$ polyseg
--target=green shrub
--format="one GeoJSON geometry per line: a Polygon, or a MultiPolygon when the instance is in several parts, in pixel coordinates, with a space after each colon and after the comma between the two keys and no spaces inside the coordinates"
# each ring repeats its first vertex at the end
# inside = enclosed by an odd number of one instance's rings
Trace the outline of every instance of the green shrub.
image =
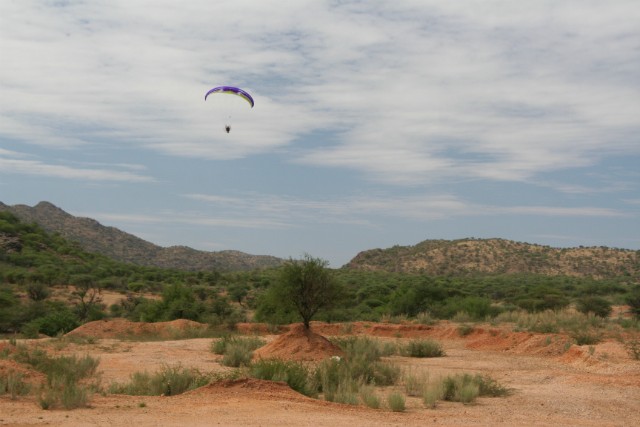
{"type": "Polygon", "coordinates": [[[122,384],[115,383],[110,386],[109,391],[115,394],[140,395],[161,395],[168,396],[181,394],[187,391],[192,390],[205,385],[211,380],[210,376],[202,374],[198,370],[183,368],[181,365],[173,366],[164,365],[161,370],[153,374],[146,372],[137,372],[131,375],[131,379],[128,383],[122,384]]]}
{"type": "Polygon", "coordinates": [[[388,395],[387,400],[388,405],[390,409],[394,412],[402,412],[406,410],[405,397],[401,393],[397,392],[393,392],[388,395]]]}
{"type": "Polygon", "coordinates": [[[602,335],[596,332],[588,330],[573,330],[570,334],[575,341],[577,345],[591,345],[596,344],[602,340],[602,335]]]}
{"type": "Polygon", "coordinates": [[[375,387],[370,385],[364,385],[360,387],[359,394],[361,401],[368,407],[375,409],[379,409],[381,405],[379,397],[375,394],[375,387]]]}
{"type": "Polygon", "coordinates": [[[300,362],[289,361],[285,361],[278,359],[261,359],[250,365],[249,374],[254,378],[272,381],[281,381],[285,382],[294,390],[311,397],[317,396],[317,388],[312,381],[308,368],[300,362]]]}
{"type": "Polygon", "coordinates": [[[442,399],[448,401],[462,402],[466,404],[473,403],[478,396],[485,396],[494,397],[505,396],[509,394],[510,390],[500,385],[494,380],[489,377],[478,374],[474,376],[466,373],[464,374],[458,374],[454,376],[448,376],[442,380],[442,399]]]}
{"type": "Polygon", "coordinates": [[[227,334],[221,338],[213,342],[211,346],[211,351],[216,354],[223,355],[229,345],[237,345],[239,344],[246,348],[247,350],[252,351],[265,345],[266,341],[258,337],[241,337],[227,334]]]}
{"type": "Polygon", "coordinates": [[[405,356],[412,357],[420,358],[439,357],[444,356],[444,351],[440,343],[434,340],[427,339],[425,340],[413,340],[406,344],[401,350],[401,354],[405,356]]]}
{"type": "Polygon", "coordinates": [[[48,383],[51,384],[57,379],[61,379],[64,383],[76,383],[80,380],[94,375],[99,364],[99,360],[88,355],[81,357],[75,355],[54,357],[49,356],[44,350],[38,349],[29,350],[26,346],[18,346],[16,353],[12,356],[17,362],[31,365],[35,369],[43,373],[47,376],[48,383]]]}
{"type": "Polygon", "coordinates": [[[474,330],[474,326],[472,325],[467,324],[463,324],[459,326],[457,330],[459,335],[463,337],[470,335],[474,330]]]}
{"type": "Polygon", "coordinates": [[[469,404],[475,402],[476,398],[480,395],[479,386],[472,382],[470,383],[464,383],[456,389],[456,398],[455,400],[460,402],[464,404],[469,404]]]}
{"type": "Polygon", "coordinates": [[[333,338],[331,341],[342,349],[345,353],[346,358],[351,360],[356,359],[365,360],[371,362],[376,361],[385,356],[389,356],[395,353],[396,347],[392,343],[384,344],[379,340],[369,338],[360,336],[351,336],[349,337],[345,337],[333,338]]]}
{"type": "Polygon", "coordinates": [[[594,296],[587,296],[580,298],[577,302],[576,307],[578,311],[585,314],[592,313],[597,316],[604,318],[608,318],[612,311],[612,307],[610,302],[602,297],[594,296]]]}
{"type": "Polygon", "coordinates": [[[423,402],[426,407],[431,408],[435,408],[438,400],[444,400],[444,390],[442,382],[438,382],[434,383],[428,382],[430,383],[425,384],[423,394],[423,402]]]}
{"type": "Polygon", "coordinates": [[[426,388],[429,382],[429,376],[425,373],[417,374],[406,372],[404,372],[402,377],[404,386],[405,392],[408,396],[423,396],[426,388]]]}
{"type": "Polygon", "coordinates": [[[257,337],[249,337],[245,338],[228,335],[212,343],[211,350],[217,354],[223,354],[222,365],[233,367],[248,366],[252,359],[254,350],[264,345],[265,341],[257,337]]]}
{"type": "Polygon", "coordinates": [[[29,393],[30,389],[29,385],[23,381],[23,376],[21,373],[11,370],[0,375],[0,395],[9,394],[12,400],[14,400],[19,396],[25,395],[29,393]]]}
{"type": "Polygon", "coordinates": [[[479,392],[480,396],[495,397],[503,397],[511,394],[511,390],[508,388],[501,385],[494,379],[486,375],[479,375],[479,374],[474,377],[473,381],[479,386],[479,392]]]}
{"type": "Polygon", "coordinates": [[[47,383],[40,389],[38,400],[43,409],[61,406],[67,409],[86,407],[90,396],[89,386],[79,385],[79,381],[94,375],[99,364],[99,360],[87,355],[82,357],[70,356],[51,357],[42,349],[30,349],[22,345],[16,347],[16,351],[12,356],[17,362],[31,365],[35,369],[47,375],[47,383]]]}

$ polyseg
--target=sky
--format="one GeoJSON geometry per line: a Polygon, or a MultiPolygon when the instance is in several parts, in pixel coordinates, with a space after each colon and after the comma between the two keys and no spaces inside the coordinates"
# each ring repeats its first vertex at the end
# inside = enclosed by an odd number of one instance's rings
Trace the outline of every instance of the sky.
{"type": "Polygon", "coordinates": [[[309,254],[339,268],[363,250],[415,244],[428,239],[501,238],[556,247],[595,246],[640,249],[640,3],[636,0],[445,1],[441,0],[322,1],[226,0],[0,0],[0,202],[10,205],[48,201],[75,216],[90,217],[161,246],[183,245],[206,251],[232,250],[297,259],[309,254]],[[204,100],[206,91],[220,85],[238,86],[253,95],[255,108],[234,95],[215,94],[204,100]]]}

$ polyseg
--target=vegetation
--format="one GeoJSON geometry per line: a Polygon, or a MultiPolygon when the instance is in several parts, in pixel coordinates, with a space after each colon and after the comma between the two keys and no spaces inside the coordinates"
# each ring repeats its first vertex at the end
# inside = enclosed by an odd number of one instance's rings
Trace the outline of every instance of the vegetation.
{"type": "Polygon", "coordinates": [[[181,394],[185,392],[205,385],[210,382],[211,377],[193,369],[185,368],[179,365],[175,366],[164,365],[158,372],[152,374],[147,372],[137,372],[132,375],[129,382],[123,384],[113,383],[109,388],[109,392],[115,394],[140,395],[158,395],[169,396],[181,394]]]}
{"type": "Polygon", "coordinates": [[[328,262],[305,254],[304,260],[291,260],[282,267],[279,281],[269,290],[266,299],[271,305],[295,311],[302,320],[305,328],[309,329],[311,320],[320,310],[330,308],[339,301],[342,296],[342,285],[334,279],[331,273],[327,268],[328,262]]]}
{"type": "MultiPolygon", "coordinates": [[[[93,377],[100,361],[89,356],[78,357],[78,355],[53,357],[45,351],[39,348],[30,349],[23,345],[17,345],[10,357],[17,362],[28,365],[45,374],[47,378],[46,384],[38,390],[38,399],[40,406],[44,409],[59,407],[70,409],[87,406],[91,392],[91,385],[81,382],[85,379],[93,377]]],[[[28,386],[24,383],[19,375],[10,373],[7,377],[0,377],[0,389],[4,388],[8,392],[14,397],[28,392],[28,386]]]]}
{"type": "MultiPolygon", "coordinates": [[[[640,285],[634,272],[638,261],[636,252],[624,251],[618,254],[626,260],[628,273],[612,274],[599,267],[597,275],[572,276],[501,272],[486,273],[470,272],[460,275],[437,275],[415,272],[364,271],[353,268],[328,269],[325,261],[307,255],[303,260],[291,260],[280,268],[236,272],[192,271],[146,267],[118,262],[104,256],[87,252],[59,235],[47,233],[37,225],[24,223],[8,212],[0,212],[0,334],[20,333],[28,337],[61,335],[86,322],[109,317],[123,317],[133,321],[157,322],[184,318],[231,330],[236,323],[247,320],[251,311],[255,320],[276,326],[301,320],[308,325],[310,319],[347,322],[362,320],[404,319],[430,324],[440,319],[453,319],[464,322],[470,332],[475,321],[515,319],[521,329],[547,333],[572,329],[557,322],[568,307],[574,307],[585,316],[592,328],[602,328],[602,319],[610,315],[612,305],[628,304],[633,315],[640,320],[640,285]],[[121,292],[123,301],[108,307],[103,303],[102,294],[105,290],[121,292]],[[524,313],[538,318],[524,320],[524,313]],[[59,298],[60,292],[68,296],[66,300],[59,298]]],[[[476,239],[449,243],[437,242],[421,245],[422,249],[450,247],[450,256],[463,247],[472,252],[481,250],[476,239]]],[[[553,258],[555,253],[543,247],[524,258],[535,264],[537,259],[553,258]]],[[[494,244],[495,251],[525,251],[524,247],[497,240],[494,244]]],[[[600,249],[593,254],[612,260],[617,251],[600,249]]],[[[480,251],[478,257],[488,262],[499,255],[486,256],[480,251]]],[[[383,259],[363,255],[370,265],[383,259]]],[[[629,327],[634,323],[620,321],[620,326],[629,327]]],[[[398,256],[405,250],[395,248],[398,256]]],[[[588,260],[581,258],[579,262],[588,264],[588,260]]],[[[585,341],[584,337],[576,336],[576,340],[585,341]]]]}
{"type": "Polygon", "coordinates": [[[459,402],[466,404],[475,402],[476,398],[480,396],[497,397],[505,396],[511,393],[509,389],[499,384],[492,378],[478,374],[474,375],[466,374],[458,374],[453,376],[448,376],[441,380],[439,386],[442,392],[441,397],[442,400],[459,402]]]}
{"type": "Polygon", "coordinates": [[[410,357],[423,358],[440,357],[446,355],[441,344],[434,340],[427,339],[425,340],[412,340],[405,345],[401,352],[402,355],[410,357]]]}
{"type": "Polygon", "coordinates": [[[273,381],[281,381],[285,382],[294,390],[302,394],[312,397],[317,396],[317,390],[314,383],[312,382],[309,368],[305,365],[299,362],[289,361],[285,361],[278,359],[261,359],[250,365],[249,374],[254,378],[273,381]]]}
{"type": "Polygon", "coordinates": [[[0,375],[0,396],[8,393],[13,401],[19,396],[28,394],[30,390],[30,386],[24,382],[22,374],[14,370],[10,370],[5,373],[0,375]]]}
{"type": "Polygon", "coordinates": [[[223,355],[222,364],[226,366],[232,367],[249,366],[253,356],[253,351],[266,344],[266,341],[257,337],[240,337],[229,335],[227,335],[222,338],[212,343],[211,351],[215,353],[223,355]]]}
{"type": "Polygon", "coordinates": [[[393,392],[388,395],[387,400],[388,405],[392,412],[404,412],[406,408],[405,397],[401,393],[397,392],[393,392]]]}

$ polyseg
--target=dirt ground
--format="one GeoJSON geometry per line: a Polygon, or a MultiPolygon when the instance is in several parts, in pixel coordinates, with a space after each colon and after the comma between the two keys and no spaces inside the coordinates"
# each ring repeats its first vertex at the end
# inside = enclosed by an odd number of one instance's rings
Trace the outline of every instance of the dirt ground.
{"type": "MultiPolygon", "coordinates": [[[[567,337],[561,335],[512,332],[506,327],[477,326],[471,334],[461,337],[456,324],[442,322],[433,326],[366,323],[343,324],[312,323],[312,330],[326,337],[341,335],[365,335],[387,340],[403,342],[416,338],[434,338],[444,346],[446,357],[422,359],[395,356],[388,358],[413,374],[426,373],[432,378],[453,373],[487,374],[514,391],[509,397],[481,398],[473,405],[440,401],[435,409],[426,409],[419,398],[407,398],[407,411],[402,413],[331,403],[306,397],[291,390],[286,384],[248,379],[215,383],[181,395],[164,397],[156,396],[93,395],[89,408],[70,410],[42,410],[33,395],[11,400],[8,395],[0,396],[0,425],[131,426],[209,426],[419,426],[501,425],[547,426],[640,426],[640,361],[633,360],[618,341],[610,338],[594,346],[571,346],[567,337]]],[[[220,365],[221,357],[210,351],[214,338],[171,339],[176,330],[197,326],[185,321],[178,321],[152,326],[119,320],[91,322],[69,335],[93,337],[85,343],[80,340],[62,345],[58,339],[24,340],[29,345],[37,345],[57,354],[91,355],[100,359],[99,371],[102,385],[127,381],[132,373],[140,371],[153,372],[168,364],[196,368],[203,372],[218,372],[230,369],[220,365]],[[157,335],[163,328],[170,331],[163,340],[144,341],[116,338],[125,334],[148,333],[151,327],[157,335]]],[[[239,324],[239,331],[247,335],[260,334],[280,357],[296,358],[296,354],[303,354],[305,359],[318,360],[318,354],[301,347],[295,326],[283,329],[280,335],[271,335],[265,325],[239,324]]],[[[41,375],[9,361],[0,359],[0,369],[21,369],[29,381],[42,381],[41,375]]],[[[330,357],[331,348],[322,343],[320,348],[330,357]]],[[[392,390],[380,388],[377,392],[382,398],[392,390]]],[[[263,349],[261,357],[268,357],[268,352],[263,349]]]]}

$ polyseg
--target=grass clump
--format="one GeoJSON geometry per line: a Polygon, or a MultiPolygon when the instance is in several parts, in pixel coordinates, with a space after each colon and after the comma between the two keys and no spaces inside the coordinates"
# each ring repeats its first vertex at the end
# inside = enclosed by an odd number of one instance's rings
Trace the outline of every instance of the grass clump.
{"type": "Polygon", "coordinates": [[[307,396],[313,397],[317,396],[316,388],[309,370],[307,366],[299,362],[276,359],[260,359],[249,366],[249,374],[254,378],[272,381],[281,381],[285,382],[294,390],[307,396]]]}
{"type": "Polygon", "coordinates": [[[475,402],[476,398],[480,396],[497,397],[509,395],[511,390],[499,384],[492,378],[478,374],[474,376],[470,374],[457,374],[459,375],[445,377],[442,381],[442,399],[448,401],[461,402],[465,404],[469,404],[475,402]]]}
{"type": "Polygon", "coordinates": [[[361,385],[359,392],[359,396],[363,404],[370,408],[379,409],[381,406],[380,398],[377,395],[375,391],[375,387],[371,385],[361,385]]]}
{"type": "Polygon", "coordinates": [[[164,365],[159,372],[151,374],[147,372],[137,372],[131,375],[131,380],[127,383],[121,384],[115,383],[110,386],[109,391],[114,394],[143,395],[151,396],[156,395],[162,395],[166,396],[177,395],[197,388],[206,385],[211,380],[210,376],[200,373],[198,370],[185,368],[179,365],[173,366],[164,365]]]}
{"type": "Polygon", "coordinates": [[[351,359],[356,358],[371,361],[379,360],[381,357],[385,357],[393,355],[397,353],[397,347],[394,343],[388,342],[384,342],[366,337],[358,337],[352,336],[350,337],[342,337],[330,339],[332,342],[340,347],[345,352],[346,358],[351,359]]]}
{"type": "Polygon", "coordinates": [[[17,362],[26,364],[43,373],[47,376],[48,383],[52,383],[54,379],[61,379],[69,383],[76,383],[83,379],[94,375],[99,364],[99,360],[88,355],[80,357],[75,355],[67,356],[51,357],[44,350],[38,349],[29,350],[26,346],[18,346],[13,358],[17,362]]]}
{"type": "Polygon", "coordinates": [[[228,335],[212,343],[211,350],[214,353],[223,355],[222,365],[232,367],[249,366],[253,356],[253,351],[266,344],[266,341],[257,337],[241,337],[228,335]]]}
{"type": "Polygon", "coordinates": [[[440,381],[436,383],[426,383],[423,388],[423,402],[425,407],[433,409],[435,408],[439,400],[444,400],[444,390],[443,385],[440,381]]]}
{"type": "Polygon", "coordinates": [[[12,358],[17,362],[30,365],[35,369],[45,374],[48,382],[39,390],[38,402],[43,409],[48,409],[61,406],[66,409],[87,407],[91,393],[91,387],[80,382],[95,375],[100,360],[87,355],[80,357],[75,355],[54,357],[50,356],[42,349],[30,349],[25,346],[17,346],[12,358]]]}
{"type": "Polygon", "coordinates": [[[391,411],[396,412],[405,412],[406,406],[405,397],[401,393],[397,392],[391,392],[387,397],[387,403],[391,411]]]}
{"type": "Polygon", "coordinates": [[[404,356],[420,358],[441,357],[445,355],[445,353],[440,343],[434,340],[428,339],[424,340],[413,340],[406,344],[401,350],[401,354],[404,356]]]}
{"type": "Polygon", "coordinates": [[[23,375],[15,370],[11,370],[1,375],[0,376],[0,395],[9,394],[12,400],[16,400],[18,396],[22,396],[28,394],[30,390],[30,386],[23,381],[23,375]]]}
{"type": "Polygon", "coordinates": [[[56,377],[49,382],[47,386],[41,389],[39,394],[38,401],[42,409],[51,409],[60,406],[66,409],[71,409],[87,407],[90,399],[90,392],[89,387],[74,382],[70,382],[62,377],[56,377]]]}
{"type": "Polygon", "coordinates": [[[412,372],[405,371],[402,376],[402,380],[404,387],[405,393],[409,396],[416,397],[423,396],[425,392],[426,388],[429,383],[429,377],[428,373],[422,373],[416,374],[412,372]]]}
{"type": "MultiPolygon", "coordinates": [[[[329,359],[322,361],[317,367],[314,374],[318,392],[323,394],[324,399],[328,401],[340,401],[344,403],[352,403],[356,401],[359,394],[363,398],[361,392],[365,388],[365,397],[367,386],[385,386],[397,384],[401,376],[401,371],[399,367],[393,364],[380,360],[383,354],[389,354],[396,351],[394,347],[384,345],[378,341],[360,337],[352,338],[337,340],[337,344],[345,351],[345,357],[339,360],[329,359]]],[[[372,398],[367,405],[376,405],[372,398]]]]}

